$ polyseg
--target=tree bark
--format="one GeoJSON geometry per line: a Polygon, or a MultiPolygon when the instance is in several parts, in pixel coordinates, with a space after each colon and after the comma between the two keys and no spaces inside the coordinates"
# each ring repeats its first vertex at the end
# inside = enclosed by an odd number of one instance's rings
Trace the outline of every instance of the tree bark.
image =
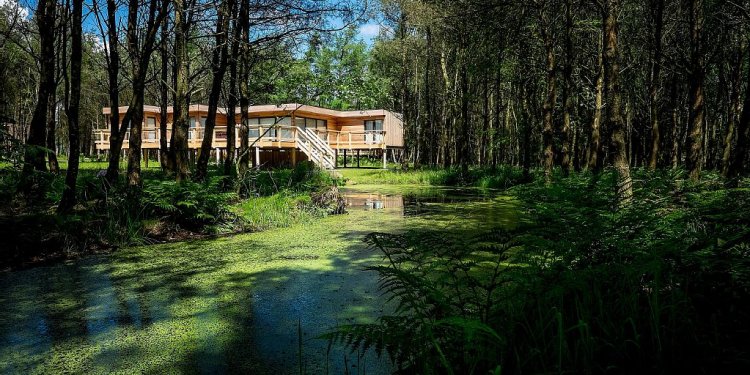
{"type": "Polygon", "coordinates": [[[240,156],[238,162],[240,175],[244,175],[249,166],[250,153],[249,146],[249,121],[248,117],[249,105],[249,88],[248,83],[249,77],[250,61],[249,34],[250,30],[249,11],[248,6],[245,1],[241,1],[239,18],[240,36],[239,82],[238,87],[240,95],[240,100],[241,118],[239,135],[240,139],[240,156]]]}
{"type": "Polygon", "coordinates": [[[651,66],[649,84],[649,99],[651,123],[651,133],[652,137],[650,157],[648,166],[652,170],[656,169],[659,161],[661,142],[661,136],[659,116],[660,102],[659,91],[661,87],[660,83],[662,48],[663,17],[665,2],[664,0],[650,0],[650,9],[652,17],[653,32],[651,66]]]}
{"type": "Polygon", "coordinates": [[[116,15],[118,11],[117,0],[107,0],[108,50],[109,55],[107,60],[110,107],[110,147],[108,167],[106,173],[106,178],[111,184],[118,180],[119,172],[120,152],[122,147],[124,134],[123,126],[120,122],[119,103],[119,68],[120,64],[119,47],[119,40],[116,19],[116,15]]]}
{"type": "Polygon", "coordinates": [[[185,0],[174,0],[175,11],[174,26],[175,39],[174,44],[175,66],[175,102],[173,112],[173,126],[171,144],[171,150],[175,163],[175,175],[178,182],[187,179],[189,175],[188,162],[189,164],[188,145],[189,117],[189,109],[190,99],[188,89],[188,59],[187,52],[188,17],[185,0]]]}
{"type": "Polygon", "coordinates": [[[130,0],[128,22],[128,50],[131,62],[132,85],[132,100],[125,117],[130,119],[130,132],[127,174],[128,186],[132,189],[139,189],[141,185],[141,151],[144,98],[147,72],[156,39],[156,34],[161,22],[161,18],[166,16],[168,1],[162,1],[160,10],[158,0],[149,0],[145,29],[141,29],[143,25],[138,22],[138,10],[141,5],[140,0],[130,0]],[[139,44],[139,36],[142,32],[142,43],[139,44]]]}
{"type": "Polygon", "coordinates": [[[704,121],[705,107],[704,91],[705,59],[703,55],[702,39],[703,35],[703,9],[704,5],[703,0],[690,0],[690,45],[691,49],[690,68],[690,97],[689,128],[687,142],[687,168],[691,180],[696,181],[699,179],[702,166],[702,145],[703,135],[702,130],[704,121]]]}
{"type": "Polygon", "coordinates": [[[72,12],[71,32],[70,87],[70,98],[66,112],[68,123],[68,138],[69,142],[68,165],[66,172],[65,186],[61,200],[58,207],[58,211],[63,212],[68,212],[75,206],[76,200],[76,182],[78,173],[80,148],[79,133],[81,86],[82,56],[82,16],[83,0],[72,0],[73,7],[72,12]]]}
{"type": "Polygon", "coordinates": [[[166,172],[170,172],[174,170],[174,162],[169,151],[168,138],[168,127],[169,77],[170,60],[168,51],[169,31],[169,17],[165,15],[162,21],[161,28],[160,54],[161,62],[160,82],[159,86],[160,90],[160,118],[159,122],[160,144],[160,162],[162,170],[166,172]]]}
{"type": "Polygon", "coordinates": [[[234,171],[234,156],[236,148],[236,107],[238,102],[237,89],[237,68],[240,39],[241,34],[239,24],[235,20],[231,48],[231,52],[229,58],[229,83],[227,105],[227,157],[224,166],[224,176],[231,176],[234,171]]]}
{"type": "Polygon", "coordinates": [[[604,41],[605,29],[602,29],[600,41],[598,57],[599,63],[599,70],[596,82],[595,108],[592,121],[590,137],[590,143],[588,152],[587,169],[597,173],[601,170],[603,165],[601,141],[601,129],[603,108],[604,82],[604,41]]]}
{"type": "Polygon", "coordinates": [[[607,0],[604,6],[605,43],[604,60],[605,74],[604,78],[606,94],[606,125],[609,129],[611,136],[611,144],[613,160],[613,165],[617,175],[616,184],[616,192],[617,202],[619,207],[629,204],[633,195],[629,164],[626,153],[625,134],[624,124],[621,106],[621,97],[619,77],[619,61],[620,55],[618,47],[618,23],[617,19],[620,9],[619,0],[607,0]]]}
{"type": "Polygon", "coordinates": [[[204,131],[204,136],[202,142],[200,155],[197,162],[195,179],[199,181],[204,181],[207,176],[207,170],[208,162],[213,143],[213,135],[216,123],[216,118],[221,91],[227,66],[228,52],[227,34],[229,25],[230,12],[230,8],[233,8],[229,0],[223,0],[218,12],[216,28],[216,45],[212,54],[212,66],[213,74],[211,88],[209,95],[208,111],[204,131]]]}
{"type": "Polygon", "coordinates": [[[54,85],[54,26],[57,2],[52,0],[39,0],[35,14],[36,22],[39,30],[40,50],[40,82],[37,95],[37,100],[30,125],[28,137],[24,154],[23,176],[28,176],[34,171],[46,171],[45,154],[47,119],[47,113],[51,90],[54,85]]]}
{"type": "Polygon", "coordinates": [[[540,32],[542,36],[546,58],[546,94],[543,106],[543,125],[542,129],[544,162],[543,163],[545,183],[549,184],[551,183],[554,160],[554,108],[556,100],[556,62],[554,50],[554,44],[551,27],[553,27],[550,21],[546,10],[543,6],[540,10],[540,32]]]}
{"type": "MultiPolygon", "coordinates": [[[[750,145],[750,70],[748,70],[745,91],[745,96],[742,111],[740,116],[740,120],[737,125],[737,143],[733,154],[730,160],[727,175],[731,185],[735,186],[738,184],[739,178],[747,173],[747,166],[745,163],[748,157],[748,148],[750,145]]],[[[748,55],[750,58],[750,48],[747,48],[748,55]]]]}
{"type": "Polygon", "coordinates": [[[568,175],[573,168],[571,152],[575,151],[571,147],[572,139],[571,116],[574,109],[573,104],[572,90],[574,85],[572,77],[573,69],[573,61],[574,57],[573,52],[573,18],[572,14],[573,0],[566,0],[565,5],[565,58],[563,70],[564,82],[562,93],[563,108],[562,145],[561,166],[564,174],[568,175]]]}

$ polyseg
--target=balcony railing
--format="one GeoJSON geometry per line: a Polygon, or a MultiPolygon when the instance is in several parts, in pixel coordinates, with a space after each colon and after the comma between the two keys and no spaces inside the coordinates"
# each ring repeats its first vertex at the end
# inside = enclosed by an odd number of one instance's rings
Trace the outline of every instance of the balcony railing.
{"type": "MultiPolygon", "coordinates": [[[[385,144],[385,131],[379,130],[347,131],[307,128],[313,132],[324,142],[333,149],[382,148],[385,144]]],[[[297,134],[302,128],[286,125],[250,125],[248,129],[248,139],[257,146],[263,147],[272,146],[282,147],[282,143],[296,143],[297,134]]],[[[160,144],[160,132],[158,128],[145,128],[142,132],[142,145],[160,144]]],[[[94,141],[102,149],[109,149],[110,129],[94,129],[94,141]]],[[[198,147],[202,141],[205,133],[205,128],[189,128],[188,135],[188,142],[191,147],[198,147]]],[[[214,147],[225,147],[227,136],[227,126],[215,126],[213,139],[214,147]]],[[[235,129],[236,146],[239,147],[239,140],[240,126],[235,129]]],[[[127,132],[123,143],[125,147],[129,141],[129,132],[127,132]]],[[[171,138],[171,128],[167,133],[167,144],[171,138]]]]}

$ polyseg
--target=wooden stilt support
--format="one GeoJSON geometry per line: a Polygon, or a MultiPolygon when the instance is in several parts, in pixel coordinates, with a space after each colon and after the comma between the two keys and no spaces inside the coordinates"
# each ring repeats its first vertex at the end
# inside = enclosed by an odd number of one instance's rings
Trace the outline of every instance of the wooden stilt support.
{"type": "Polygon", "coordinates": [[[357,168],[360,168],[360,151],[358,148],[357,153],[357,168]]]}
{"type": "Polygon", "coordinates": [[[382,154],[383,162],[383,169],[387,169],[387,148],[383,148],[383,156],[382,154]]]}
{"type": "Polygon", "coordinates": [[[345,148],[343,151],[343,168],[346,168],[347,166],[347,151],[345,148]]]}

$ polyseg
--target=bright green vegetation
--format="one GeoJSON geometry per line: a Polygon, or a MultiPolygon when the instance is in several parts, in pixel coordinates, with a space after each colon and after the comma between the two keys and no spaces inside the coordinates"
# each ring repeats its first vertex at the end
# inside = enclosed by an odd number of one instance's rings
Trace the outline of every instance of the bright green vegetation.
{"type": "Polygon", "coordinates": [[[463,373],[470,368],[476,373],[651,373],[726,373],[748,368],[748,333],[750,286],[750,188],[725,189],[723,180],[712,174],[704,175],[701,183],[690,183],[681,171],[648,173],[640,170],[636,172],[635,200],[631,206],[615,211],[616,197],[612,190],[613,172],[597,176],[575,175],[548,186],[538,183],[517,186],[508,191],[519,199],[526,218],[516,228],[500,227],[480,234],[460,228],[417,228],[403,235],[373,234],[367,240],[387,257],[389,263],[368,268],[379,273],[383,290],[397,301],[397,308],[374,323],[345,326],[330,336],[355,348],[371,348],[387,354],[409,373],[463,373]]]}
{"type": "MultiPolygon", "coordinates": [[[[352,353],[335,344],[329,351],[327,341],[315,338],[339,324],[372,322],[391,308],[377,290],[377,274],[363,271],[363,267],[382,264],[382,256],[362,241],[366,234],[374,230],[390,233],[404,233],[407,229],[484,230],[494,227],[514,228],[519,218],[517,203],[503,196],[462,194],[455,190],[410,188],[400,201],[407,206],[368,211],[355,204],[346,215],[332,215],[284,228],[207,240],[126,248],[107,255],[93,256],[56,265],[0,274],[0,373],[195,373],[199,372],[268,373],[298,373],[298,319],[303,333],[303,366],[307,374],[355,372],[381,375],[392,372],[388,360],[369,353],[352,353]]],[[[384,197],[380,192],[359,187],[348,194],[384,197]]],[[[271,195],[251,202],[266,202],[274,200],[284,200],[271,195]]],[[[397,191],[391,190],[386,195],[395,199],[397,191]]]]}
{"type": "Polygon", "coordinates": [[[259,231],[279,227],[287,227],[292,225],[301,223],[308,224],[314,219],[324,216],[325,212],[316,208],[311,201],[309,195],[291,195],[283,193],[279,193],[269,196],[250,199],[244,201],[238,205],[238,213],[243,219],[250,231],[259,231]]]}
{"type": "Polygon", "coordinates": [[[163,173],[157,163],[143,172],[143,188],[137,192],[131,191],[121,182],[111,186],[98,174],[105,166],[102,162],[83,163],[78,179],[78,205],[72,215],[59,215],[50,209],[61,197],[64,185],[64,174],[37,173],[34,178],[35,190],[44,192],[44,196],[26,197],[19,187],[20,171],[13,168],[0,169],[0,187],[2,191],[15,192],[1,197],[0,222],[0,234],[11,239],[8,252],[4,254],[2,266],[15,266],[33,259],[63,258],[97,249],[178,240],[200,236],[246,232],[287,226],[327,215],[327,202],[310,199],[315,193],[331,189],[337,183],[331,175],[306,163],[299,164],[296,168],[267,171],[251,170],[242,177],[230,178],[212,174],[206,182],[183,181],[177,182],[163,173]]]}
{"type": "Polygon", "coordinates": [[[465,186],[485,188],[507,188],[522,182],[522,171],[518,168],[505,166],[496,168],[470,168],[467,174],[463,174],[459,168],[439,169],[433,168],[405,170],[395,169],[342,169],[341,171],[348,184],[369,184],[373,185],[380,184],[411,185],[452,186],[465,186]]]}

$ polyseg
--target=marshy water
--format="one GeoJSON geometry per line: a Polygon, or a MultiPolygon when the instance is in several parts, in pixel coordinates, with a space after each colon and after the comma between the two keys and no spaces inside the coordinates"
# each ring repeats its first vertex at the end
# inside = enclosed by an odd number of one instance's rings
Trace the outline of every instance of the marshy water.
{"type": "Polygon", "coordinates": [[[372,353],[352,353],[317,337],[338,324],[372,321],[389,309],[377,290],[377,275],[362,268],[383,261],[379,253],[362,242],[368,232],[402,232],[408,230],[447,230],[486,231],[496,227],[511,228],[518,222],[518,210],[513,199],[475,190],[408,187],[355,186],[344,189],[350,212],[287,228],[204,241],[136,247],[59,264],[0,274],[0,373],[272,373],[276,374],[327,373],[388,373],[392,370],[387,359],[378,358],[372,353]]]}

